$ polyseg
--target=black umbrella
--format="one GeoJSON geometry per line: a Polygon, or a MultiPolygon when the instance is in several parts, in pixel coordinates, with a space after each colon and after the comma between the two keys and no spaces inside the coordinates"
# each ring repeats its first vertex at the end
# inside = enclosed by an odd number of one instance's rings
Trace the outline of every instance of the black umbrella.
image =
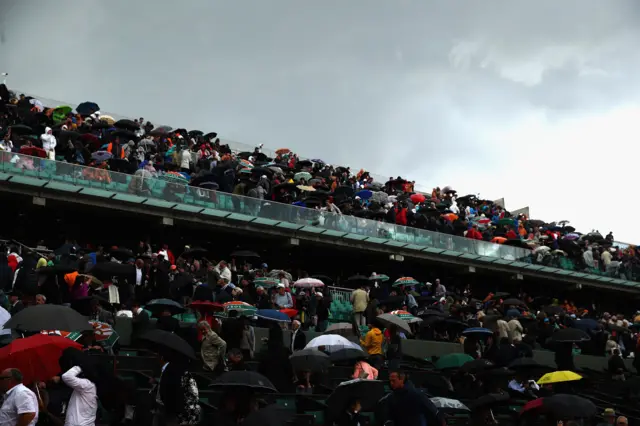
{"type": "Polygon", "coordinates": [[[200,130],[192,130],[188,132],[188,136],[194,138],[198,136],[202,136],[204,133],[200,130]]]}
{"type": "Polygon", "coordinates": [[[242,426],[284,426],[289,424],[288,422],[295,417],[295,412],[287,409],[276,404],[272,404],[251,413],[242,421],[242,426]]]}
{"type": "Polygon", "coordinates": [[[384,382],[376,380],[370,380],[356,379],[340,383],[329,397],[327,398],[326,403],[329,408],[330,416],[335,417],[339,415],[348,408],[347,406],[351,401],[355,399],[359,400],[363,411],[373,411],[377,403],[385,395],[384,382]]]}
{"type": "Polygon", "coordinates": [[[476,359],[472,361],[469,361],[462,365],[460,370],[467,373],[476,373],[494,368],[496,366],[492,362],[486,359],[479,358],[481,359],[476,359]]]}
{"type": "Polygon", "coordinates": [[[341,349],[331,353],[330,356],[330,360],[335,363],[342,362],[361,360],[367,359],[367,355],[364,351],[354,348],[344,348],[346,349],[341,349]]]}
{"type": "Polygon", "coordinates": [[[319,372],[326,371],[331,365],[331,361],[329,356],[316,348],[311,348],[294,352],[290,357],[290,361],[295,371],[304,371],[319,372]]]}
{"type": "Polygon", "coordinates": [[[507,403],[510,399],[509,394],[505,393],[490,393],[472,401],[468,406],[472,411],[480,409],[487,409],[499,405],[507,403]]]}
{"type": "Polygon", "coordinates": [[[78,269],[70,266],[60,265],[53,265],[55,266],[50,266],[38,268],[36,271],[39,274],[48,275],[50,276],[60,274],[65,274],[77,271],[78,269]]]}
{"type": "Polygon", "coordinates": [[[239,250],[231,253],[231,257],[240,258],[260,258],[259,254],[253,251],[245,250],[239,250]]]}
{"type": "Polygon", "coordinates": [[[192,347],[183,339],[176,334],[162,330],[155,329],[150,331],[149,331],[140,336],[141,340],[148,342],[153,349],[165,356],[171,357],[176,355],[186,357],[192,359],[196,359],[195,353],[192,347]]]}
{"type": "Polygon", "coordinates": [[[150,311],[153,315],[158,315],[165,311],[169,311],[173,315],[179,314],[185,312],[185,308],[177,302],[170,299],[161,298],[152,300],[145,305],[145,309],[150,311]]]}
{"type": "Polygon", "coordinates": [[[508,306],[519,306],[524,305],[524,302],[518,299],[512,298],[511,298],[503,301],[503,305],[508,306]]]}
{"type": "Polygon", "coordinates": [[[493,300],[500,299],[502,299],[506,297],[510,296],[510,293],[504,292],[496,292],[492,297],[493,300]]]}
{"type": "Polygon", "coordinates": [[[59,305],[46,304],[33,306],[24,309],[15,315],[5,323],[4,328],[30,332],[36,332],[44,330],[59,330],[72,332],[79,331],[91,331],[93,328],[86,318],[71,308],[59,305]]]}
{"type": "Polygon", "coordinates": [[[34,130],[30,127],[22,124],[17,124],[19,125],[14,125],[9,127],[11,131],[12,134],[19,135],[32,134],[34,130]]]}
{"type": "Polygon", "coordinates": [[[350,287],[357,287],[362,286],[370,284],[369,283],[368,277],[361,275],[353,275],[347,279],[347,282],[350,287]]]}
{"type": "Polygon", "coordinates": [[[121,119],[114,123],[114,127],[118,128],[119,129],[123,129],[132,131],[136,131],[140,128],[139,127],[138,123],[128,119],[121,119]]]}
{"type": "Polygon", "coordinates": [[[194,247],[187,250],[183,253],[183,257],[188,257],[198,259],[200,259],[206,256],[208,252],[209,251],[205,249],[200,247],[194,247]]]}
{"type": "Polygon", "coordinates": [[[589,335],[583,331],[575,328],[565,328],[557,331],[553,333],[551,337],[551,341],[557,343],[576,343],[585,342],[591,340],[589,335]]]}
{"type": "Polygon", "coordinates": [[[134,257],[134,256],[133,252],[129,249],[125,248],[118,248],[110,250],[110,255],[115,258],[119,260],[127,260],[134,257]]]}
{"type": "Polygon", "coordinates": [[[417,312],[418,316],[422,318],[435,317],[439,317],[444,318],[448,317],[448,313],[442,312],[438,310],[428,308],[417,312]]]}
{"type": "Polygon", "coordinates": [[[135,272],[135,266],[130,264],[123,264],[115,262],[100,262],[94,265],[90,271],[90,274],[95,276],[110,277],[117,276],[121,277],[125,277],[132,276],[135,272]]]}
{"type": "Polygon", "coordinates": [[[217,133],[215,132],[210,132],[204,135],[205,140],[206,139],[212,139],[217,137],[217,133]]]}
{"type": "Polygon", "coordinates": [[[337,188],[336,188],[333,195],[337,196],[342,195],[349,198],[353,197],[355,193],[355,191],[352,187],[348,186],[341,186],[337,188]]]}
{"type": "Polygon", "coordinates": [[[554,418],[563,420],[585,418],[590,418],[596,414],[597,408],[593,402],[585,398],[576,395],[564,394],[558,394],[551,396],[537,399],[526,404],[522,409],[521,415],[536,415],[545,414],[550,415],[554,418]]]}
{"type": "Polygon", "coordinates": [[[137,140],[137,135],[134,133],[128,130],[124,129],[117,129],[109,134],[113,137],[118,137],[125,140],[125,142],[128,142],[128,140],[137,140]]]}
{"type": "Polygon", "coordinates": [[[92,114],[95,112],[100,110],[100,108],[98,104],[94,102],[87,101],[80,104],[76,107],[76,112],[81,115],[87,116],[92,114]]]}
{"type": "Polygon", "coordinates": [[[277,393],[275,386],[264,376],[256,372],[250,371],[231,371],[223,374],[216,379],[211,385],[211,387],[222,388],[225,390],[251,390],[266,393],[277,393]]]}
{"type": "Polygon", "coordinates": [[[82,315],[89,316],[93,313],[91,309],[92,302],[97,301],[104,309],[110,310],[113,308],[112,304],[107,300],[102,297],[95,295],[92,296],[82,297],[71,302],[71,308],[73,309],[82,315]]]}

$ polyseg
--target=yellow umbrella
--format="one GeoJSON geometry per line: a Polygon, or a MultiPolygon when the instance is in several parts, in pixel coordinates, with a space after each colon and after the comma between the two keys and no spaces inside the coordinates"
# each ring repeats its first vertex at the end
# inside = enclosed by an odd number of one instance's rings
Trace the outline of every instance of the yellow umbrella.
{"type": "Polygon", "coordinates": [[[298,185],[297,188],[303,191],[312,192],[316,191],[316,189],[315,188],[310,186],[298,185]]]}
{"type": "Polygon", "coordinates": [[[571,371],[556,371],[554,372],[548,373],[541,377],[537,382],[537,384],[541,385],[559,383],[573,381],[581,380],[583,377],[571,371]]]}
{"type": "Polygon", "coordinates": [[[100,120],[105,121],[110,125],[112,125],[115,123],[115,119],[112,117],[108,115],[102,115],[101,117],[100,115],[100,120]]]}

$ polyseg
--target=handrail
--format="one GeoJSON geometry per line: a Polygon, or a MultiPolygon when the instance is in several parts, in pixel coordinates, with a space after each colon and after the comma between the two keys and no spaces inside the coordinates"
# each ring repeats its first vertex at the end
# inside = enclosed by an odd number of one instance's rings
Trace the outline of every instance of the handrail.
{"type": "Polygon", "coordinates": [[[321,228],[344,235],[355,234],[363,236],[370,241],[384,242],[390,240],[427,249],[436,249],[436,253],[449,253],[454,252],[510,261],[528,260],[531,254],[531,250],[429,231],[421,229],[317,210],[196,187],[177,182],[168,176],[148,177],[137,175],[130,175],[112,171],[33,157],[7,152],[0,152],[0,171],[18,175],[22,174],[50,181],[101,189],[117,193],[140,196],[141,200],[156,199],[165,201],[174,206],[179,203],[194,205],[200,207],[203,211],[207,208],[247,216],[273,220],[273,223],[284,222],[298,225],[298,229],[305,227],[321,228]]]}

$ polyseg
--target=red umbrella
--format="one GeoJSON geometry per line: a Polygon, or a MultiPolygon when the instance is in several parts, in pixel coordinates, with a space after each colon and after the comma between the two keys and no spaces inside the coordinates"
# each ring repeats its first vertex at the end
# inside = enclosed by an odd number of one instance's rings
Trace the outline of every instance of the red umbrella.
{"type": "Polygon", "coordinates": [[[422,194],[417,193],[412,195],[411,194],[410,198],[413,203],[418,204],[424,202],[426,199],[426,197],[422,194]]]}
{"type": "Polygon", "coordinates": [[[286,314],[289,318],[293,318],[298,314],[298,310],[294,309],[281,309],[280,312],[286,314]]]}
{"type": "Polygon", "coordinates": [[[195,301],[190,304],[190,306],[194,309],[205,311],[220,311],[224,310],[224,306],[221,304],[216,302],[206,301],[195,301]]]}
{"type": "Polygon", "coordinates": [[[23,381],[28,384],[37,381],[45,381],[60,373],[60,367],[58,361],[64,349],[71,348],[82,349],[81,345],[71,340],[61,336],[40,334],[37,334],[26,338],[16,339],[8,345],[0,349],[0,370],[11,368],[17,368],[23,373],[23,381]]]}
{"type": "Polygon", "coordinates": [[[23,146],[22,148],[21,146],[19,153],[25,155],[42,158],[47,158],[47,154],[45,150],[41,148],[30,146],[32,147],[27,146],[23,146]]]}

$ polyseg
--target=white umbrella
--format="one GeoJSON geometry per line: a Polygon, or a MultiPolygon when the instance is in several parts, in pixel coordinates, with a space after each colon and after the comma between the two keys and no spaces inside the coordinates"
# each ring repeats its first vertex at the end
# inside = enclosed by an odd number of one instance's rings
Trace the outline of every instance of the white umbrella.
{"type": "Polygon", "coordinates": [[[458,400],[446,398],[438,397],[430,398],[430,400],[437,408],[444,409],[448,408],[451,409],[471,411],[468,407],[458,400]]]}
{"type": "Polygon", "coordinates": [[[345,337],[355,337],[356,335],[353,325],[351,323],[342,322],[338,323],[335,323],[329,326],[326,330],[324,334],[332,334],[341,335],[345,337]]]}
{"type": "MultiPolygon", "coordinates": [[[[0,308],[0,328],[2,328],[7,321],[11,318],[11,314],[5,309],[1,307],[0,308]]],[[[10,335],[11,333],[11,329],[1,329],[0,331],[0,335],[10,335]]]]}
{"type": "Polygon", "coordinates": [[[394,325],[399,329],[404,332],[409,334],[413,334],[412,331],[407,322],[395,315],[386,313],[388,314],[381,314],[376,317],[377,320],[383,323],[387,326],[394,325]]]}
{"type": "Polygon", "coordinates": [[[296,287],[305,288],[324,287],[324,283],[321,280],[313,278],[305,278],[298,280],[293,284],[295,288],[296,287]]]}
{"type": "Polygon", "coordinates": [[[550,251],[551,249],[550,247],[546,246],[540,246],[533,250],[534,253],[545,253],[550,251]]]}
{"type": "Polygon", "coordinates": [[[326,334],[317,337],[313,339],[306,345],[305,349],[312,348],[317,348],[323,346],[325,350],[329,353],[344,349],[354,349],[363,350],[359,345],[355,343],[350,341],[344,337],[339,335],[333,334],[326,334]]]}

